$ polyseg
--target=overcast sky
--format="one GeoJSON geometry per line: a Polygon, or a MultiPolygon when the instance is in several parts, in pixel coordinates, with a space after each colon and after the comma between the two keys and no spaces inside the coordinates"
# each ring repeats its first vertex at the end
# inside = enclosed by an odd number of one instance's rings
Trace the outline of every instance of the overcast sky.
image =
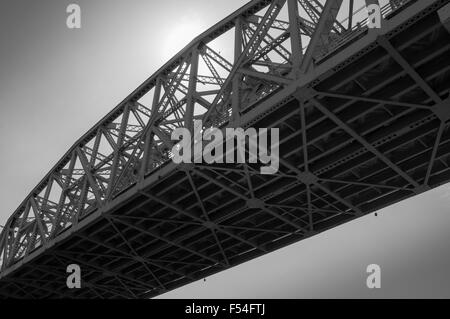
{"type": "MultiPolygon", "coordinates": [[[[4,223],[27,195],[77,139],[194,37],[244,4],[242,0],[163,0],[78,0],[82,13],[82,29],[69,31],[66,26],[66,7],[72,1],[52,0],[0,0],[0,204],[0,225],[4,223]]],[[[166,294],[162,298],[234,298],[393,297],[450,297],[450,259],[448,249],[450,234],[450,186],[443,187],[383,210],[378,217],[370,215],[332,230],[214,276],[166,294]],[[382,271],[382,288],[370,291],[366,286],[366,266],[373,263],[380,264],[382,271]]]]}

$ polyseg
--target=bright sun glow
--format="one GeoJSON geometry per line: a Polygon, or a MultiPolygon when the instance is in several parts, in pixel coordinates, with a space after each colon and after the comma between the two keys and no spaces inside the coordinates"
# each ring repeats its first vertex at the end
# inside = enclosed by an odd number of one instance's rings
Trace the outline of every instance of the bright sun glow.
{"type": "Polygon", "coordinates": [[[162,44],[162,52],[165,57],[172,57],[182,49],[194,39],[207,29],[204,25],[203,22],[196,19],[180,18],[182,19],[177,20],[170,29],[168,29],[162,44]]]}

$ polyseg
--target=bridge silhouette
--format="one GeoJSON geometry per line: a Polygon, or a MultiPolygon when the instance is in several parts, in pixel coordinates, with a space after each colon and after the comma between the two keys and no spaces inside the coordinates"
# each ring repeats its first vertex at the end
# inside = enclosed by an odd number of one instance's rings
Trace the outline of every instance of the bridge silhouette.
{"type": "MultiPolygon", "coordinates": [[[[353,0],[253,0],[196,38],[133,92],[75,143],[25,199],[4,225],[0,238],[0,297],[8,298],[150,298],[314,235],[450,181],[450,41],[449,0],[392,0],[380,5],[383,18],[380,29],[369,28],[366,7],[358,8],[353,0]],[[180,127],[192,128],[195,119],[202,119],[205,127],[280,128],[280,170],[274,175],[260,175],[259,164],[173,164],[171,132],[180,127]],[[77,263],[82,269],[82,289],[68,289],[66,266],[77,263]],[[233,56],[218,48],[221,38],[228,39],[233,56]]],[[[377,0],[366,0],[365,5],[378,4],[377,0]]]]}

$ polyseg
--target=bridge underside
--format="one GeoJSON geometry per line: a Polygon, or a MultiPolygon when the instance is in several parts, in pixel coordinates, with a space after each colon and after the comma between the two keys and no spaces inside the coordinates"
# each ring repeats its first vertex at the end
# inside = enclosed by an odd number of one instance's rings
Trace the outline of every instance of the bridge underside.
{"type": "Polygon", "coordinates": [[[153,297],[303,239],[450,181],[450,133],[449,129],[450,35],[441,23],[437,14],[433,12],[369,48],[363,48],[358,54],[312,83],[310,87],[286,98],[252,123],[253,127],[280,127],[280,171],[274,175],[260,175],[258,165],[207,165],[181,166],[168,172],[142,190],[137,191],[118,207],[98,217],[86,227],[74,233],[1,279],[0,296],[20,298],[132,298],[153,297]],[[66,288],[66,266],[74,262],[82,267],[83,289],[71,291],[66,288]]]}

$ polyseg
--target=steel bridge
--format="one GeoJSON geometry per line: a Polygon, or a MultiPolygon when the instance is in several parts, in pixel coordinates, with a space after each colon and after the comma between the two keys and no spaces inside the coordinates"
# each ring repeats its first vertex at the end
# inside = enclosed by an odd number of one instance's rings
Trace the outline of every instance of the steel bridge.
{"type": "Polygon", "coordinates": [[[78,140],[13,213],[2,230],[0,240],[0,297],[8,298],[146,298],[155,296],[309,237],[450,181],[450,43],[449,0],[392,0],[379,3],[383,17],[380,29],[368,27],[367,4],[378,4],[377,0],[356,1],[350,0],[253,0],[196,38],[125,99],[87,133],[78,140]],[[178,127],[193,129],[194,119],[202,119],[205,127],[280,128],[280,170],[274,175],[260,175],[259,164],[175,164],[173,160],[171,132],[178,127]],[[82,289],[67,289],[66,266],[77,263],[82,268],[82,289]]]}

